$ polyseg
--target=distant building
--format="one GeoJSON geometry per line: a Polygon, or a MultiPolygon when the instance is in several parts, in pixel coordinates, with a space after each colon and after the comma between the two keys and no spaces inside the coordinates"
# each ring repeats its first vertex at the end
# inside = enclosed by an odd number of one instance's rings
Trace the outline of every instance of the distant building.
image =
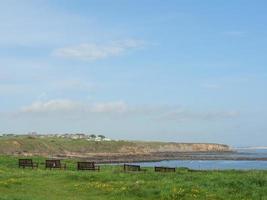
{"type": "Polygon", "coordinates": [[[28,135],[31,136],[37,136],[38,134],[38,133],[34,131],[35,132],[29,132],[28,135]]]}

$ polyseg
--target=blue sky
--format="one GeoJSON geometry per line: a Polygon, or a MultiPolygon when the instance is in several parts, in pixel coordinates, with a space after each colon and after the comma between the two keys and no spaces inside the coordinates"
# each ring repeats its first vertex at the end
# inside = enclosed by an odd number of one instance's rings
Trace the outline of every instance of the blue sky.
{"type": "Polygon", "coordinates": [[[185,142],[208,142],[225,143],[233,146],[266,145],[267,137],[267,94],[265,90],[267,83],[267,62],[266,58],[267,46],[267,1],[248,1],[244,0],[226,1],[166,0],[168,1],[152,0],[133,1],[117,0],[112,1],[104,0],[77,0],[73,1],[61,0],[8,0],[1,0],[0,6],[0,131],[4,133],[26,133],[30,131],[36,131],[40,133],[77,132],[95,133],[118,139],[155,140],[185,142]]]}

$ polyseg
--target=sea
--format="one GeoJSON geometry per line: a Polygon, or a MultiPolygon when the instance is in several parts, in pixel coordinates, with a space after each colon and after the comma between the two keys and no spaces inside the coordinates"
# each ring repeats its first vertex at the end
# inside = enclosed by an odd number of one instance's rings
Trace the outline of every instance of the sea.
{"type": "MultiPolygon", "coordinates": [[[[250,158],[267,158],[267,148],[263,149],[251,149],[242,148],[238,149],[235,149],[235,152],[231,153],[225,154],[221,157],[228,158],[234,158],[231,160],[227,159],[213,160],[172,160],[161,161],[151,162],[143,162],[133,163],[139,165],[140,165],[144,167],[165,166],[166,167],[186,167],[191,169],[200,170],[227,170],[231,169],[236,170],[250,170],[252,169],[267,170],[267,160],[264,161],[260,160],[233,160],[237,157],[250,158]]],[[[217,154],[211,153],[213,154],[207,154],[204,156],[221,156],[221,154],[215,155],[217,154]]]]}

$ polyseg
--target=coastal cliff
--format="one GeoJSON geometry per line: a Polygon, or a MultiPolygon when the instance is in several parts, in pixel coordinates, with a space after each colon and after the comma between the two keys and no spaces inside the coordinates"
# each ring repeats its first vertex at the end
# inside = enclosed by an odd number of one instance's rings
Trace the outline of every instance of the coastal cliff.
{"type": "Polygon", "coordinates": [[[196,153],[227,152],[231,151],[229,146],[221,144],[199,143],[176,143],[154,142],[132,141],[91,141],[80,139],[51,138],[41,138],[16,136],[18,137],[0,137],[0,154],[5,155],[30,156],[58,157],[65,158],[69,157],[95,160],[100,162],[140,161],[144,160],[148,161],[152,160],[179,159],[187,158],[185,156],[191,153],[196,153]]]}

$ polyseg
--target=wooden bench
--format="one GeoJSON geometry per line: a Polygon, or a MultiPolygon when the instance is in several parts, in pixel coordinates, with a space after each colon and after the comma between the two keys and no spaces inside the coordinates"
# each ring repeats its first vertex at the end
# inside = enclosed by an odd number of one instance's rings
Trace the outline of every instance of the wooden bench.
{"type": "Polygon", "coordinates": [[[57,169],[55,168],[60,169],[64,169],[65,171],[66,167],[66,164],[61,164],[61,160],[46,160],[45,164],[45,168],[49,168],[50,170],[53,169],[57,169]]]}
{"type": "Polygon", "coordinates": [[[141,167],[138,165],[134,165],[124,164],[123,168],[125,172],[128,171],[141,171],[141,167]]]}
{"type": "Polygon", "coordinates": [[[176,170],[176,168],[166,167],[155,167],[155,172],[175,172],[176,170]]]}
{"type": "Polygon", "coordinates": [[[93,170],[100,171],[100,166],[95,165],[95,162],[77,162],[77,170],[93,170]]]}
{"type": "Polygon", "coordinates": [[[38,168],[38,163],[35,163],[31,160],[33,159],[19,159],[19,168],[31,167],[33,169],[34,168],[38,168]]]}

